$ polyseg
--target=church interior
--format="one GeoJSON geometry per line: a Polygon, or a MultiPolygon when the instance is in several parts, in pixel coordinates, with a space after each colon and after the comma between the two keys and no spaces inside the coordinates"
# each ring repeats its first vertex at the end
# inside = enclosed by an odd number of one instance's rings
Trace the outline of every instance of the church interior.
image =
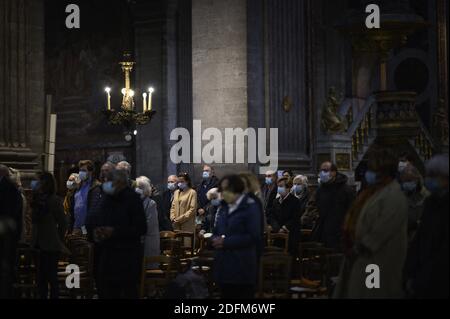
{"type": "Polygon", "coordinates": [[[427,211],[448,209],[448,31],[449,3],[445,0],[95,0],[0,0],[0,186],[0,236],[2,265],[0,298],[35,299],[50,297],[71,299],[114,298],[178,299],[259,298],[306,299],[329,298],[448,298],[448,213],[428,217],[427,211]],[[12,212],[12,188],[4,184],[19,174],[17,187],[22,197],[20,219],[8,236],[8,217],[12,212]],[[60,204],[68,227],[58,241],[64,249],[44,250],[51,235],[61,230],[61,222],[45,219],[60,204]],[[366,273],[357,276],[355,268],[380,262],[382,288],[366,289],[366,273]],[[125,213],[133,210],[136,193],[141,196],[146,216],[142,232],[125,213]],[[444,287],[431,279],[412,257],[432,262],[431,273],[445,269],[447,281],[444,287]],[[77,266],[79,287],[72,289],[68,283],[70,265],[77,266]],[[382,215],[405,210],[405,219],[394,229],[396,217],[382,215]],[[117,192],[126,170],[130,191],[117,192]],[[383,248],[392,239],[401,257],[383,248]],[[43,197],[44,183],[53,184],[50,197],[43,197]],[[388,174],[391,156],[400,170],[388,174]],[[153,206],[158,221],[152,227],[149,215],[153,206]],[[141,249],[123,249],[141,239],[141,249]],[[117,260],[118,267],[102,269],[117,260]],[[157,244],[157,254],[146,255],[157,244]],[[12,235],[20,223],[21,235],[12,235]],[[224,138],[233,129],[236,137],[224,138]],[[85,214],[90,221],[76,221],[85,214]],[[135,264],[121,262],[135,258],[135,264]]]}

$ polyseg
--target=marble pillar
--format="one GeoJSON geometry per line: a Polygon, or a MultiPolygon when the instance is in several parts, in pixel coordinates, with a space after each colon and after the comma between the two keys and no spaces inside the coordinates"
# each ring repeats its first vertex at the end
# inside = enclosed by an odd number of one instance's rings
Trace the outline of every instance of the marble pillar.
{"type": "Polygon", "coordinates": [[[42,0],[0,0],[0,162],[9,166],[19,169],[25,179],[31,177],[34,173],[41,160],[40,156],[44,151],[45,129],[44,69],[44,9],[42,0]]]}
{"type": "MultiPolygon", "coordinates": [[[[192,51],[193,95],[193,120],[201,120],[202,129],[211,128],[217,128],[222,134],[223,141],[225,128],[241,128],[245,130],[248,126],[247,89],[247,2],[240,0],[192,0],[192,51]]],[[[239,164],[213,164],[219,176],[223,174],[249,168],[247,163],[239,164]]],[[[196,158],[194,168],[195,177],[201,176],[201,159],[196,158]]],[[[222,157],[229,150],[224,144],[222,157]]],[[[236,145],[237,148],[243,146],[247,149],[246,145],[236,145]]]]}

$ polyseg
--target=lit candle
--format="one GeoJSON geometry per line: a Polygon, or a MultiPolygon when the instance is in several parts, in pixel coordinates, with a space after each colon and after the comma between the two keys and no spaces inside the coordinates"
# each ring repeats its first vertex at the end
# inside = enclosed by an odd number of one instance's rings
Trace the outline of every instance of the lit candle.
{"type": "Polygon", "coordinates": [[[107,109],[108,111],[111,110],[111,98],[110,94],[111,90],[108,86],[107,88],[106,86],[105,91],[107,94],[107,109]]]}
{"type": "Polygon", "coordinates": [[[145,113],[147,110],[147,100],[146,102],[147,97],[147,93],[143,93],[143,112],[145,113]]]}
{"type": "Polygon", "coordinates": [[[154,88],[151,87],[148,89],[149,93],[149,98],[148,107],[148,111],[152,111],[152,95],[154,91],[154,88]]]}

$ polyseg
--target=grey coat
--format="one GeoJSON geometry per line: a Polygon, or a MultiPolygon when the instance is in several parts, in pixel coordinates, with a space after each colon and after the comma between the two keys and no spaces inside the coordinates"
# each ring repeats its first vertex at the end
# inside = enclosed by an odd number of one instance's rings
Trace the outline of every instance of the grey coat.
{"type": "Polygon", "coordinates": [[[349,298],[353,299],[368,298],[403,298],[402,281],[402,271],[406,256],[407,246],[408,202],[397,181],[393,181],[378,193],[368,200],[362,210],[356,226],[355,245],[364,247],[367,252],[363,254],[358,254],[351,260],[345,259],[334,295],[335,298],[349,298]],[[366,267],[371,264],[378,265],[380,272],[380,288],[370,289],[366,287],[366,279],[369,275],[366,271],[366,267]]]}
{"type": "Polygon", "coordinates": [[[145,236],[144,245],[144,257],[159,256],[160,254],[160,237],[158,215],[156,202],[147,197],[143,200],[143,204],[146,218],[147,228],[147,232],[145,236]]]}

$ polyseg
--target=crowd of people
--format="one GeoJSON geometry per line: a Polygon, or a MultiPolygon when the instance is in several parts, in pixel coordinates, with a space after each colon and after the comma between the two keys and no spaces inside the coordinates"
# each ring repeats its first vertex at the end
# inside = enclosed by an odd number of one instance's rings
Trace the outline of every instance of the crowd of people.
{"type": "Polygon", "coordinates": [[[261,184],[257,176],[248,172],[218,178],[210,165],[204,165],[200,184],[195,187],[189,174],[184,173],[168,176],[166,189],[158,191],[148,177],[142,176],[132,180],[131,165],[126,162],[103,164],[97,180],[92,160],[81,160],[78,165],[79,172],[70,175],[67,180],[65,199],[57,197],[56,182],[51,173],[38,173],[31,183],[32,195],[31,203],[27,203],[22,190],[18,172],[0,164],[0,228],[2,268],[0,297],[9,298],[14,278],[15,249],[20,241],[24,241],[23,231],[26,206],[30,205],[32,213],[32,247],[39,249],[39,264],[38,285],[40,298],[58,298],[58,261],[61,254],[67,252],[64,241],[66,235],[84,236],[94,245],[94,277],[99,298],[137,298],[143,256],[160,256],[160,231],[183,231],[195,233],[193,247],[198,247],[197,240],[207,239],[214,252],[214,280],[220,288],[223,298],[254,298],[258,279],[259,266],[265,243],[264,237],[267,232],[288,234],[288,253],[298,258],[302,229],[312,229],[311,240],[344,255],[344,260],[333,294],[333,298],[433,298],[448,297],[448,155],[438,155],[426,163],[426,174],[424,178],[407,156],[398,158],[385,148],[375,148],[370,154],[364,179],[365,187],[358,192],[348,184],[348,177],[340,172],[335,164],[327,161],[320,165],[318,187],[310,185],[307,175],[294,175],[289,169],[281,173],[268,170],[261,184]],[[381,271],[381,288],[369,289],[366,285],[366,266],[376,264],[381,271]]]}

